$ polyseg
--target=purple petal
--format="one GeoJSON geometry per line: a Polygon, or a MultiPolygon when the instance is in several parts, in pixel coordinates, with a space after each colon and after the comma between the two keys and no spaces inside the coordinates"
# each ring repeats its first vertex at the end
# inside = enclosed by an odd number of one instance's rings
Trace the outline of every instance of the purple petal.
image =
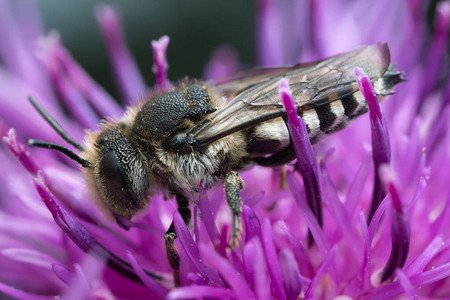
{"type": "MultiPolygon", "coordinates": [[[[450,83],[447,82],[447,84],[444,92],[443,93],[443,97],[445,105],[447,105],[446,108],[448,112],[448,105],[450,102],[450,83]]],[[[441,121],[440,119],[438,122],[441,121]]],[[[447,120],[449,119],[444,119],[447,120]]]]}
{"type": "Polygon", "coordinates": [[[242,210],[242,214],[244,222],[245,230],[245,241],[247,242],[251,240],[252,238],[257,237],[261,240],[261,227],[260,222],[258,218],[250,207],[246,205],[243,205],[242,210]]]}
{"type": "Polygon", "coordinates": [[[407,211],[408,211],[415,206],[425,190],[427,186],[427,179],[423,177],[420,177],[417,184],[416,190],[415,190],[413,199],[412,199],[410,204],[408,206],[407,211]]]}
{"type": "Polygon", "coordinates": [[[96,82],[88,74],[73,58],[64,46],[62,45],[58,36],[54,34],[49,34],[45,39],[41,40],[41,58],[45,60],[48,64],[51,62],[52,66],[48,66],[60,72],[64,72],[64,74],[83,96],[87,98],[94,107],[100,112],[103,117],[117,117],[123,115],[123,110],[111,96],[96,82]]]}
{"type": "Polygon", "coordinates": [[[441,250],[446,245],[443,240],[442,236],[436,236],[431,242],[422,253],[421,253],[406,267],[404,272],[406,276],[410,277],[415,274],[422,272],[423,270],[429,263],[441,250]]]}
{"type": "Polygon", "coordinates": [[[371,239],[369,234],[369,230],[367,225],[367,221],[362,211],[361,210],[360,217],[360,224],[364,239],[364,252],[363,261],[360,268],[360,277],[361,283],[360,290],[364,290],[370,286],[370,276],[371,254],[371,239]]]}
{"type": "Polygon", "coordinates": [[[3,141],[7,144],[12,153],[16,156],[25,168],[33,175],[37,175],[39,169],[38,168],[35,163],[31,158],[28,152],[26,152],[24,146],[20,143],[17,140],[15,129],[11,128],[8,132],[8,136],[7,137],[3,137],[3,141]]]}
{"type": "Polygon", "coordinates": [[[202,77],[208,80],[215,79],[219,79],[225,77],[225,76],[235,72],[239,69],[238,55],[236,51],[232,48],[227,46],[220,46],[214,50],[208,62],[203,71],[204,76],[202,77]]]}
{"type": "Polygon", "coordinates": [[[39,251],[33,249],[19,248],[3,248],[0,253],[6,257],[13,260],[23,262],[28,264],[31,266],[36,266],[45,269],[50,269],[50,263],[53,261],[57,261],[56,259],[39,251]]]}
{"type": "Polygon", "coordinates": [[[381,120],[382,116],[381,115],[381,111],[376,94],[369,77],[365,73],[363,69],[356,67],[354,71],[357,81],[360,90],[367,102],[369,106],[370,111],[369,112],[372,120],[376,119],[376,118],[381,120]]]}
{"type": "Polygon", "coordinates": [[[174,214],[174,218],[173,220],[176,232],[181,244],[193,265],[197,268],[197,270],[205,279],[208,277],[206,272],[205,267],[201,262],[198,249],[196,244],[188,230],[184,221],[177,210],[174,214]]]}
{"type": "Polygon", "coordinates": [[[163,36],[158,40],[153,40],[151,43],[153,50],[153,72],[155,75],[156,83],[155,81],[155,86],[163,89],[164,90],[168,90],[171,88],[171,84],[168,78],[167,72],[168,66],[166,55],[167,48],[169,41],[169,36],[163,36]]]}
{"type": "Polygon", "coordinates": [[[448,49],[450,26],[450,5],[448,1],[442,1],[436,5],[435,28],[433,35],[433,38],[430,42],[427,65],[426,68],[427,72],[427,76],[424,76],[423,90],[421,96],[424,97],[431,92],[438,82],[439,76],[444,72],[448,71],[448,49]]]}
{"type": "Polygon", "coordinates": [[[223,224],[221,229],[220,230],[220,242],[219,246],[216,246],[216,250],[220,255],[225,256],[229,245],[228,242],[228,233],[230,230],[230,226],[227,224],[223,224]]]}
{"type": "Polygon", "coordinates": [[[258,238],[253,238],[244,245],[243,251],[243,255],[244,271],[245,277],[250,287],[252,287],[256,294],[258,299],[267,299],[267,300],[271,299],[270,294],[271,294],[270,287],[270,281],[267,273],[264,253],[260,242],[258,238]]]}
{"type": "Polygon", "coordinates": [[[345,206],[348,212],[352,215],[355,211],[362,194],[364,187],[366,181],[369,175],[371,169],[372,163],[371,156],[367,155],[357,172],[354,178],[350,184],[346,197],[345,206]]]}
{"type": "Polygon", "coordinates": [[[52,264],[52,268],[56,276],[67,285],[69,285],[71,281],[72,281],[74,276],[74,272],[66,266],[62,264],[52,264]]]}
{"type": "Polygon", "coordinates": [[[206,191],[202,185],[199,192],[199,199],[198,206],[200,210],[201,214],[202,221],[207,232],[209,237],[215,246],[216,246],[220,243],[219,234],[217,227],[215,223],[213,214],[212,213],[208,198],[207,197],[206,191]]]}
{"type": "Polygon", "coordinates": [[[447,263],[429,270],[417,275],[412,276],[409,278],[413,286],[417,288],[420,287],[424,286],[443,279],[445,278],[449,278],[450,276],[450,263],[447,263]]]}
{"type": "Polygon", "coordinates": [[[336,220],[337,226],[336,230],[341,232],[344,237],[347,241],[349,245],[353,245],[349,248],[357,258],[362,251],[362,246],[360,242],[360,235],[357,231],[348,212],[343,205],[339,199],[339,196],[334,185],[331,180],[329,173],[325,166],[322,160],[321,165],[323,182],[325,196],[328,200],[328,204],[330,208],[332,214],[336,220]]]}
{"type": "MultiPolygon", "coordinates": [[[[52,214],[55,221],[71,240],[83,251],[92,255],[101,261],[106,263],[107,266],[124,276],[135,281],[140,281],[129,264],[125,261],[111,252],[96,240],[74,219],[61,207],[56,203],[53,196],[44,183],[43,173],[40,171],[37,178],[33,182],[36,189],[47,207],[52,214]]],[[[158,280],[162,280],[162,277],[156,274],[146,271],[147,274],[158,280]]]]}
{"type": "Polygon", "coordinates": [[[109,6],[103,5],[96,8],[95,15],[102,31],[107,47],[112,65],[116,78],[117,85],[119,86],[122,97],[128,105],[134,103],[141,95],[145,93],[147,89],[137,66],[126,45],[121,24],[121,19],[118,12],[109,6]]]}
{"type": "MultiPolygon", "coordinates": [[[[386,192],[383,189],[382,184],[379,177],[378,172],[376,172],[374,183],[373,197],[372,198],[371,205],[368,217],[369,222],[371,220],[376,209],[380,204],[381,200],[386,196],[386,192]]],[[[375,169],[375,170],[379,170],[378,169],[381,164],[382,163],[377,163],[375,158],[375,154],[374,153],[375,169]]]]}
{"type": "Polygon", "coordinates": [[[207,264],[212,267],[213,266],[219,272],[221,276],[230,288],[234,291],[235,295],[239,299],[249,299],[254,298],[254,294],[249,288],[241,275],[232,267],[228,261],[213,251],[208,247],[204,245],[200,245],[199,247],[202,259],[207,264]]]}
{"type": "Polygon", "coordinates": [[[421,135],[422,127],[426,126],[423,121],[421,117],[416,117],[413,122],[411,126],[411,132],[408,138],[404,141],[402,154],[398,154],[399,158],[397,164],[402,166],[402,169],[406,175],[401,182],[401,186],[410,182],[417,182],[417,176],[423,176],[422,172],[426,172],[425,161],[426,155],[423,149],[423,141],[421,135]],[[414,162],[419,161],[422,163],[419,165],[410,162],[414,162]]]}
{"type": "Polygon", "coordinates": [[[222,288],[210,286],[188,286],[186,287],[181,287],[171,290],[169,294],[167,295],[167,299],[174,299],[172,300],[181,299],[198,299],[202,298],[223,299],[234,299],[234,293],[230,289],[226,288],[222,288]]]}
{"type": "Polygon", "coordinates": [[[307,251],[303,245],[288,229],[285,223],[281,221],[280,226],[281,230],[285,233],[288,239],[290,246],[293,251],[298,262],[302,269],[302,273],[312,276],[312,275],[315,271],[307,251]]]}
{"type": "MultiPolygon", "coordinates": [[[[244,275],[249,286],[251,288],[255,291],[255,272],[254,268],[255,264],[254,265],[255,255],[255,248],[251,242],[246,240],[246,244],[244,245],[242,257],[243,256],[244,275]]],[[[263,259],[262,256],[261,259],[263,259]]]]}
{"type": "Polygon", "coordinates": [[[0,44],[0,55],[2,63],[8,68],[10,72],[27,83],[27,85],[37,90],[40,95],[50,98],[53,94],[49,83],[48,78],[33,55],[37,45],[37,37],[41,34],[40,30],[42,29],[36,17],[38,9],[31,3],[25,5],[22,3],[16,3],[12,1],[3,1],[0,4],[0,34],[2,41],[0,44]],[[21,23],[17,12],[21,12],[28,15],[26,22],[21,23]],[[24,28],[25,23],[32,28],[24,28]]]}
{"type": "MultiPolygon", "coordinates": [[[[35,96],[41,95],[37,90],[27,85],[19,79],[7,73],[0,67],[0,105],[1,117],[5,122],[8,127],[13,127],[20,131],[22,136],[30,136],[41,139],[54,139],[59,137],[53,130],[49,130],[49,126],[39,115],[31,104],[27,100],[30,95],[35,96]]],[[[40,104],[47,108],[51,115],[65,128],[71,128],[71,134],[74,139],[81,139],[84,135],[80,127],[76,124],[67,120],[67,119],[56,107],[54,99],[38,97],[40,104]]],[[[52,156],[50,152],[47,156],[52,156]]]]}
{"type": "Polygon", "coordinates": [[[385,197],[383,201],[380,204],[375,212],[371,221],[370,220],[369,229],[369,234],[370,242],[372,242],[379,224],[384,213],[390,203],[390,199],[389,197],[385,197]]]}
{"type": "MultiPolygon", "coordinates": [[[[323,262],[321,264],[317,270],[312,280],[305,293],[304,299],[308,299],[312,296],[320,278],[331,265],[333,261],[334,257],[338,251],[338,250],[337,246],[334,246],[324,258],[323,262]]],[[[322,288],[322,287],[319,286],[319,288],[322,288]]]]}
{"type": "MultiPolygon", "coordinates": [[[[242,253],[241,249],[237,248],[233,248],[235,249],[231,249],[227,256],[228,259],[231,263],[234,269],[240,274],[244,274],[244,267],[242,259],[242,253]]],[[[220,253],[217,254],[221,255],[220,253]]]]}
{"type": "Polygon", "coordinates": [[[82,127],[93,129],[97,126],[99,118],[80,93],[65,77],[56,68],[50,68],[56,64],[46,64],[49,69],[48,71],[51,75],[57,90],[61,97],[65,106],[71,113],[71,114],[82,127]]]}
{"type": "Polygon", "coordinates": [[[280,265],[278,260],[278,256],[273,242],[273,236],[272,229],[270,221],[266,218],[263,222],[262,238],[263,246],[265,253],[266,257],[266,261],[274,289],[278,299],[286,299],[286,296],[283,285],[280,265]]]}
{"type": "Polygon", "coordinates": [[[136,273],[136,274],[141,280],[151,291],[157,295],[162,299],[164,299],[170,290],[162,286],[157,283],[149,276],[145,272],[139,264],[133,255],[130,251],[127,251],[127,255],[130,263],[136,273]]]}
{"type": "MultiPolygon", "coordinates": [[[[191,273],[187,273],[186,278],[188,281],[190,283],[186,285],[207,285],[207,283],[202,277],[197,274],[191,273]]],[[[180,284],[180,286],[183,286],[185,284],[180,284]]]]}
{"type": "Polygon", "coordinates": [[[197,244],[200,242],[200,233],[199,224],[198,217],[199,219],[198,209],[199,211],[198,207],[194,207],[193,216],[193,220],[194,234],[195,240],[197,244]]]}
{"type": "Polygon", "coordinates": [[[244,200],[244,204],[252,208],[261,200],[263,199],[265,195],[265,191],[260,191],[260,192],[251,197],[247,198],[244,200]]]}
{"type": "Polygon", "coordinates": [[[75,300],[78,299],[95,299],[88,279],[79,264],[74,264],[75,274],[74,278],[75,280],[70,283],[70,288],[66,290],[66,292],[62,298],[65,299],[75,300]]]}
{"type": "Polygon", "coordinates": [[[368,221],[370,222],[378,206],[386,194],[382,186],[378,173],[378,169],[381,164],[390,163],[390,145],[388,132],[384,118],[381,111],[375,91],[369,78],[360,67],[356,67],[354,71],[359,88],[367,102],[369,107],[371,123],[372,141],[372,151],[375,169],[375,179],[374,188],[370,211],[369,212],[368,221]]]}
{"type": "Polygon", "coordinates": [[[316,158],[310,142],[305,123],[298,115],[296,106],[287,80],[283,77],[280,81],[278,90],[288,117],[288,125],[290,134],[297,158],[297,163],[304,182],[306,197],[307,201],[319,224],[321,227],[323,225],[322,206],[322,198],[319,184],[318,171],[318,167],[316,158]]]}
{"type": "Polygon", "coordinates": [[[284,288],[286,293],[287,299],[292,300],[298,299],[301,292],[301,284],[300,273],[294,255],[288,249],[284,249],[280,252],[279,256],[282,275],[284,288]]]}
{"type": "MultiPolygon", "coordinates": [[[[295,126],[299,128],[303,126],[300,119],[297,114],[297,108],[290,89],[288,80],[284,78],[282,78],[279,83],[279,85],[278,90],[283,104],[288,117],[290,122],[291,123],[295,126]]],[[[304,139],[306,135],[304,133],[304,131],[299,132],[304,139]]],[[[305,132],[306,130],[306,125],[305,127],[305,132]]]]}
{"type": "Polygon", "coordinates": [[[447,225],[446,223],[450,218],[450,194],[448,194],[442,211],[439,215],[435,222],[432,224],[431,228],[432,232],[436,233],[443,232],[443,227],[447,225]]]}
{"type": "MultiPolygon", "coordinates": [[[[287,25],[292,27],[292,31],[285,30],[285,34],[284,40],[289,42],[292,44],[288,48],[292,54],[288,57],[293,57],[295,62],[298,61],[313,61],[323,56],[316,40],[318,37],[314,34],[316,30],[317,14],[315,7],[317,4],[312,1],[293,1],[293,13],[292,15],[294,20],[290,20],[292,24],[287,25]],[[292,39],[293,36],[298,36],[298,39],[292,39]],[[300,47],[300,51],[296,50],[300,47]]],[[[289,10],[287,14],[291,13],[289,10]]]]}
{"type": "Polygon", "coordinates": [[[403,209],[398,190],[397,185],[398,185],[396,181],[397,181],[396,176],[393,171],[390,167],[389,165],[381,165],[379,170],[379,174],[382,181],[385,186],[386,191],[388,191],[391,197],[393,207],[398,213],[403,214],[403,209]]]}
{"type": "MultiPolygon", "coordinates": [[[[197,269],[190,259],[183,247],[177,247],[179,250],[179,286],[191,285],[194,281],[194,283],[198,283],[202,285],[208,285],[207,281],[203,275],[197,271],[197,269]],[[195,274],[198,276],[191,275],[195,274]]],[[[179,244],[181,243],[176,243],[179,244]]],[[[163,254],[166,255],[168,254],[163,254]]]]}
{"type": "Polygon", "coordinates": [[[277,1],[271,0],[257,0],[258,7],[257,20],[257,45],[256,47],[258,56],[259,65],[265,66],[285,64],[283,44],[281,30],[281,25],[282,17],[277,9],[276,10],[277,1]]]}
{"type": "Polygon", "coordinates": [[[311,210],[304,196],[303,196],[294,173],[288,171],[287,176],[287,182],[290,189],[305,218],[306,222],[311,233],[313,237],[322,256],[325,257],[329,251],[330,247],[322,229],[319,224],[317,220],[311,210]]]}
{"type": "Polygon", "coordinates": [[[394,276],[395,269],[403,267],[409,252],[410,242],[410,231],[409,220],[403,209],[399,196],[398,190],[394,179],[394,175],[391,169],[386,165],[382,165],[380,168],[380,176],[385,186],[385,188],[391,196],[393,209],[391,216],[391,229],[392,247],[389,259],[383,271],[383,275],[381,279],[382,282],[394,276]]]}
{"type": "MultiPolygon", "coordinates": [[[[21,24],[17,27],[19,27],[27,50],[33,49],[34,51],[36,45],[36,41],[45,33],[45,29],[43,19],[42,21],[38,3],[33,2],[23,6],[23,2],[17,1],[11,1],[12,6],[15,16],[15,20],[17,24],[21,24]]],[[[29,54],[34,55],[33,51],[29,54]]]]}
{"type": "Polygon", "coordinates": [[[187,255],[190,261],[196,268],[198,273],[210,284],[221,286],[221,281],[217,274],[213,271],[209,269],[203,264],[199,254],[199,250],[188,229],[184,221],[178,211],[175,211],[173,220],[175,227],[176,232],[181,244],[187,255]]]}
{"type": "Polygon", "coordinates": [[[0,291],[5,294],[15,298],[18,299],[40,300],[51,300],[55,298],[54,296],[45,296],[29,293],[15,288],[7,285],[1,282],[0,283],[0,291]]]}
{"type": "Polygon", "coordinates": [[[417,294],[415,292],[414,288],[406,275],[400,269],[396,269],[395,274],[398,280],[398,281],[404,290],[406,294],[410,300],[417,300],[418,298],[417,294]]]}
{"type": "MultiPolygon", "coordinates": [[[[446,278],[450,277],[450,263],[448,263],[424,272],[410,277],[409,280],[414,288],[422,287],[446,278]]],[[[404,290],[398,281],[392,283],[386,284],[372,290],[363,298],[370,300],[382,300],[392,298],[401,294],[404,293],[404,290]]]]}

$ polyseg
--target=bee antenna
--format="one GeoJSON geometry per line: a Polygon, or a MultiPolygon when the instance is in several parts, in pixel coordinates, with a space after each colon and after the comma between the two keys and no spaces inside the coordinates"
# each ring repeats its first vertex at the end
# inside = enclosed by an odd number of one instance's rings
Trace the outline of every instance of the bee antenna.
{"type": "MultiPolygon", "coordinates": [[[[55,131],[66,141],[72,145],[79,150],[82,151],[84,150],[83,146],[75,141],[75,140],[68,135],[68,134],[62,127],[44,108],[31,96],[29,96],[29,100],[31,103],[40,114],[55,131]]],[[[51,148],[47,146],[44,146],[44,148],[54,149],[62,152],[66,154],[66,153],[62,151],[55,148],[51,148]]],[[[35,146],[41,147],[43,147],[36,144],[35,146]]],[[[61,147],[63,146],[59,145],[57,146],[61,147]]],[[[53,144],[56,145],[58,144],[53,144]]]]}
{"type": "Polygon", "coordinates": [[[29,145],[58,151],[64,154],[68,157],[80,164],[83,167],[90,167],[90,162],[82,158],[78,155],[66,147],[59,144],[54,143],[46,141],[39,140],[33,139],[29,139],[28,142],[29,145]]]}

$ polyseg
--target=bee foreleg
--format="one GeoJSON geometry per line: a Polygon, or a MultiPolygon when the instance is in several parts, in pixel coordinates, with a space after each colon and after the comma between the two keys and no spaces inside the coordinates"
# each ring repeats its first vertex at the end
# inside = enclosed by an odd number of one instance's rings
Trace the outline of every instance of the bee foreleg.
{"type": "MultiPolygon", "coordinates": [[[[174,242],[177,236],[174,225],[173,220],[171,224],[164,236],[165,242],[166,253],[168,258],[169,263],[174,272],[174,281],[176,286],[180,285],[179,284],[179,260],[180,260],[178,252],[175,247],[174,242]]],[[[190,211],[188,198],[181,194],[176,194],[176,198],[178,207],[178,211],[182,217],[187,226],[189,225],[191,217],[191,211],[190,211]]]]}
{"type": "Polygon", "coordinates": [[[241,177],[238,173],[234,171],[230,171],[226,176],[225,181],[225,191],[226,199],[228,204],[231,209],[233,216],[233,225],[232,236],[231,241],[229,247],[232,248],[237,245],[237,243],[240,238],[241,228],[241,224],[240,215],[242,210],[242,206],[241,199],[239,193],[242,189],[244,185],[244,183],[241,177]]]}
{"type": "Polygon", "coordinates": [[[288,147],[270,156],[266,157],[257,157],[253,158],[253,160],[256,164],[267,167],[272,167],[285,165],[295,159],[296,155],[293,147],[291,143],[288,147]]]}
{"type": "Polygon", "coordinates": [[[120,227],[126,230],[129,230],[130,228],[131,227],[125,222],[130,220],[130,218],[125,218],[121,216],[117,215],[114,215],[116,222],[120,227]]]}
{"type": "MultiPolygon", "coordinates": [[[[189,207],[189,202],[188,198],[181,194],[175,193],[176,197],[178,209],[177,209],[184,221],[186,225],[190,225],[191,215],[191,211],[189,207]]],[[[177,237],[173,221],[165,234],[165,236],[169,235],[173,236],[173,240],[177,237]]]]}

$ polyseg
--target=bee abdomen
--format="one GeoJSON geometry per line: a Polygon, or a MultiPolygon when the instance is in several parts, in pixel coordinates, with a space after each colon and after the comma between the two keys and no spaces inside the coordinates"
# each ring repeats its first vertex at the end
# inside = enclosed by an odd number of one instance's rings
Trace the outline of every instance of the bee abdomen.
{"type": "Polygon", "coordinates": [[[300,115],[305,122],[311,142],[316,143],[324,137],[339,130],[344,128],[348,124],[350,120],[368,111],[368,105],[361,93],[358,91],[352,94],[323,105],[301,112],[300,115]]]}
{"type": "MultiPolygon", "coordinates": [[[[299,113],[306,123],[311,143],[315,143],[319,141],[325,136],[344,128],[351,120],[367,112],[369,108],[367,103],[364,97],[360,91],[356,92],[333,101],[299,113]]],[[[385,74],[373,83],[376,93],[378,97],[388,95],[393,93],[392,88],[398,83],[404,80],[402,76],[403,73],[395,70],[395,65],[391,64],[385,74]]]]}

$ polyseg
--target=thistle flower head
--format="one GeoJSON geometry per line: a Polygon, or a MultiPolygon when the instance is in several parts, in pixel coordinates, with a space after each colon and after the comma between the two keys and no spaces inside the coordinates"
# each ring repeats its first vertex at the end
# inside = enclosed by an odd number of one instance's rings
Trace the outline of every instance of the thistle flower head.
{"type": "MultiPolygon", "coordinates": [[[[119,104],[74,60],[55,33],[44,34],[36,10],[14,1],[0,1],[0,62],[0,131],[3,143],[0,149],[0,231],[0,294],[22,299],[75,298],[114,299],[118,298],[189,299],[193,298],[234,299],[386,299],[402,295],[412,298],[450,298],[450,236],[447,229],[450,224],[450,192],[447,179],[450,162],[450,95],[448,43],[450,18],[448,0],[437,3],[433,25],[426,22],[426,1],[378,1],[376,6],[365,1],[288,1],[262,0],[257,2],[256,31],[258,65],[291,64],[323,58],[367,44],[384,41],[390,45],[392,59],[408,78],[380,106],[364,70],[355,69],[355,76],[371,110],[342,131],[311,148],[304,124],[298,116],[287,80],[280,81],[279,93],[285,107],[290,134],[297,156],[296,163],[280,169],[256,167],[241,173],[246,185],[242,192],[242,236],[236,248],[228,248],[232,227],[232,217],[220,185],[207,190],[200,186],[197,200],[192,198],[193,220],[191,227],[186,226],[173,201],[165,201],[163,195],[153,195],[146,214],[127,222],[128,231],[111,222],[93,204],[80,168],[56,152],[30,148],[25,141],[29,138],[56,141],[60,139],[34,110],[27,100],[29,96],[35,97],[76,141],[82,141],[85,129],[96,130],[99,120],[110,117],[117,118],[148,89],[125,42],[119,12],[108,6],[101,6],[94,12],[104,37],[120,97],[119,104]],[[180,267],[176,281],[166,256],[164,234],[173,220],[178,237],[175,241],[180,267]]],[[[166,72],[171,58],[166,56],[169,38],[164,37],[152,43],[157,90],[169,89],[172,84],[166,72]]],[[[220,77],[240,66],[235,51],[221,46],[205,69],[207,78],[220,77]]]]}

